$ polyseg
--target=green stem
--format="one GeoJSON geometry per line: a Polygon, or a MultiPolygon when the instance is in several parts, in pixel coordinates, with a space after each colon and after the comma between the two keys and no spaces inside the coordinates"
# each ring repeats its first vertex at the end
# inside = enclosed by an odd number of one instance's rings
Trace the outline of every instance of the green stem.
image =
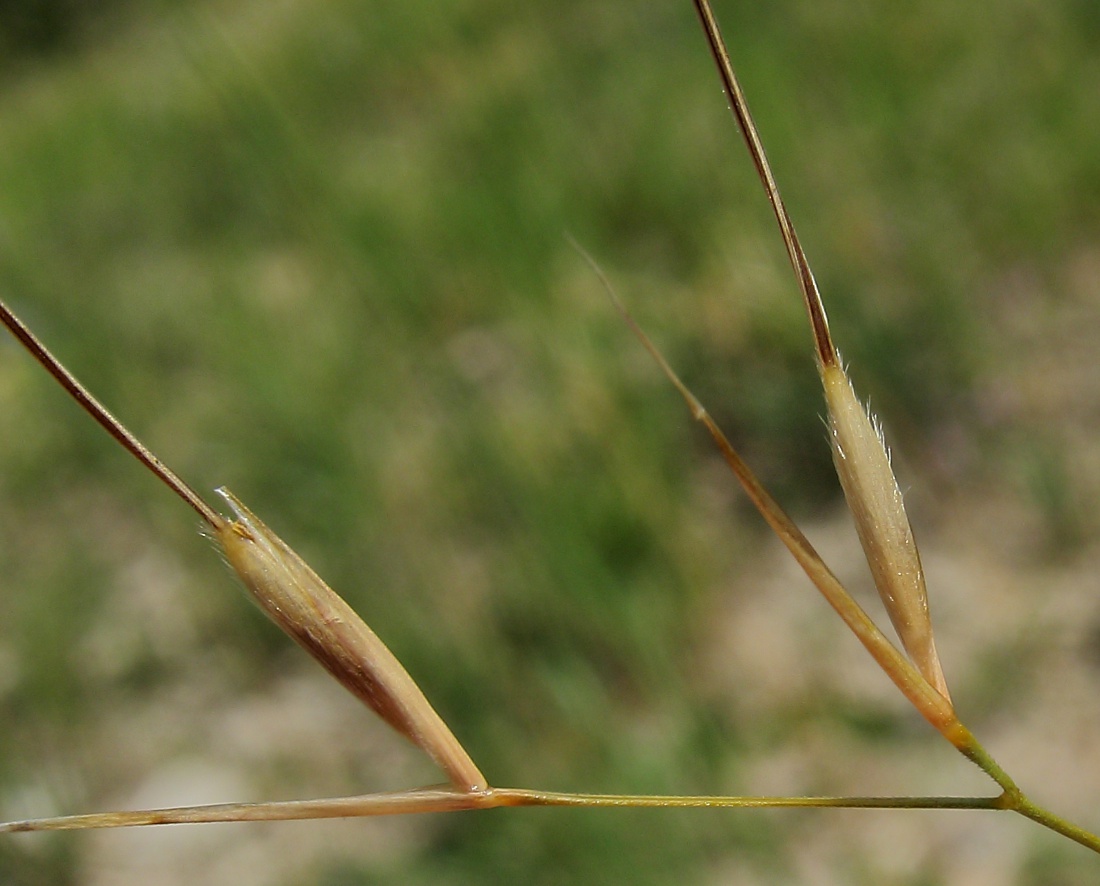
{"type": "Polygon", "coordinates": [[[969,730],[959,724],[950,737],[951,741],[961,753],[977,765],[1000,785],[1004,792],[997,800],[997,808],[1013,811],[1100,854],[1100,837],[1060,817],[1033,802],[1015,783],[973,735],[969,730]]]}
{"type": "MultiPolygon", "coordinates": [[[[178,823],[291,820],[448,812],[505,807],[545,806],[595,808],[814,808],[980,810],[1014,811],[1100,854],[1100,838],[1036,805],[1017,789],[992,797],[923,796],[913,797],[762,797],[630,795],[566,793],[512,788],[492,788],[470,792],[450,786],[352,797],[253,804],[229,804],[140,811],[127,811],[0,823],[0,833],[118,827],[178,823]]],[[[990,763],[1000,773],[999,769],[974,741],[983,770],[990,763]]]]}
{"type": "MultiPolygon", "coordinates": [[[[1006,797],[1018,797],[1023,798],[1023,794],[1014,781],[992,757],[984,747],[966,727],[957,721],[950,730],[942,734],[964,755],[990,776],[1004,791],[1006,797]]],[[[1005,808],[1015,808],[1015,803],[1009,803],[1005,808]]]]}
{"type": "Polygon", "coordinates": [[[526,789],[496,788],[491,790],[494,805],[507,806],[549,806],[633,808],[850,808],[873,809],[942,809],[997,810],[1002,808],[999,797],[925,796],[871,797],[818,796],[798,797],[692,796],[591,794],[583,793],[564,793],[526,789]]]}
{"type": "Polygon", "coordinates": [[[536,806],[626,808],[782,808],[963,809],[996,810],[1004,808],[1000,797],[750,797],[581,794],[511,788],[490,788],[468,792],[450,785],[349,797],[262,803],[221,804],[77,815],[0,823],[0,833],[111,828],[167,824],[320,819],[435,813],[506,807],[536,806]]]}
{"type": "Polygon", "coordinates": [[[1100,837],[1072,823],[1037,805],[1021,793],[1010,808],[1022,815],[1100,854],[1100,837]]]}

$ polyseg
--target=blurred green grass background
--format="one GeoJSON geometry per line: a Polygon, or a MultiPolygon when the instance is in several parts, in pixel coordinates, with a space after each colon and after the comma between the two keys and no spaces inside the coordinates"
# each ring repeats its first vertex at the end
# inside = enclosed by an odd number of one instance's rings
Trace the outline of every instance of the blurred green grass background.
{"type": "MultiPolygon", "coordinates": [[[[786,623],[765,624],[753,671],[722,645],[729,612],[761,592],[775,550],[702,437],[612,310],[564,233],[582,242],[780,499],[811,526],[838,513],[802,308],[773,223],[727,112],[689,2],[252,2],[124,4],[29,34],[9,23],[0,86],[0,292],[93,391],[199,491],[227,483],[343,593],[398,654],[493,782],[568,790],[747,793],[772,786],[753,766],[788,747],[805,756],[783,791],[856,792],[862,759],[920,754],[937,739],[886,692],[866,697],[825,675],[775,702],[738,703],[769,672],[786,623]]],[[[991,523],[975,539],[1026,538],[1027,563],[1079,563],[1097,523],[1087,505],[1098,476],[1088,439],[1096,421],[1086,357],[1096,312],[1100,198],[1100,17],[1089,2],[1005,2],[990,10],[937,0],[909,8],[798,0],[780,4],[718,3],[732,53],[858,385],[885,415],[924,538],[951,537],[959,515],[1017,514],[1015,536],[991,523]]],[[[184,510],[82,417],[12,343],[0,344],[0,797],[4,818],[135,805],[352,793],[429,782],[436,776],[335,689],[243,600],[184,510]],[[160,773],[192,773],[151,794],[160,773]]],[[[844,818],[824,848],[811,838],[823,814],[526,811],[413,820],[7,839],[0,847],[3,883],[383,883],[958,882],[957,849],[933,843],[908,870],[891,871],[854,836],[867,819],[844,818]]],[[[963,672],[961,696],[982,715],[1013,696],[1028,639],[1016,636],[996,668],[987,657],[963,672]]],[[[1023,831],[1015,883],[1087,882],[1079,852],[1023,831]]],[[[828,626],[803,650],[810,675],[852,641],[828,626]]],[[[925,780],[887,771],[873,790],[933,792],[925,780]]],[[[807,585],[794,589],[815,624],[829,619],[807,585]]],[[[964,624],[944,656],[966,661],[964,624]]]]}

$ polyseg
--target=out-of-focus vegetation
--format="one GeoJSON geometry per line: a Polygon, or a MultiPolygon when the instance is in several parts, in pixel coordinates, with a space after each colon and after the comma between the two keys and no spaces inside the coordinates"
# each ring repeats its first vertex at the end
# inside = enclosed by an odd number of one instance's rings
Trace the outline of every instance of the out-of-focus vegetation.
{"type": "MultiPolygon", "coordinates": [[[[985,789],[891,693],[795,572],[784,572],[762,528],[563,236],[567,230],[598,258],[645,325],[785,504],[828,529],[838,506],[801,305],[765,202],[727,113],[689,3],[332,0],[328,3],[225,1],[121,6],[73,39],[30,47],[0,75],[0,293],[144,441],[201,491],[226,483],[315,565],[391,645],[495,784],[622,792],[956,792],[985,789]]],[[[1011,525],[968,523],[1027,562],[1080,555],[1098,520],[1084,508],[1098,481],[1089,438],[1098,386],[1086,370],[1100,295],[1100,19],[1089,2],[1007,2],[988,8],[937,0],[912,7],[798,0],[718,5],[732,52],[857,382],[884,415],[915,501],[918,535],[952,541],[960,514],[1021,514],[1011,525]]],[[[80,415],[16,346],[0,342],[0,807],[3,818],[134,805],[348,793],[409,786],[437,777],[244,603],[185,510],[80,415]]],[[[6,839],[0,845],[3,883],[775,883],[961,883],[958,816],[940,832],[885,814],[542,811],[418,819],[6,839]],[[873,833],[893,853],[903,844],[914,861],[898,870],[866,844],[873,833]]],[[[948,615],[942,651],[958,703],[987,717],[1017,713],[1052,638],[1041,632],[995,637],[948,617],[975,614],[932,587],[933,605],[948,615]]],[[[1009,858],[1022,882],[1086,882],[1080,851],[995,820],[990,858],[1009,858]]]]}
{"type": "Polygon", "coordinates": [[[84,3],[79,0],[4,0],[0,5],[0,47],[4,51],[0,66],[9,75],[15,66],[46,62],[60,54],[77,52],[101,38],[101,34],[117,25],[119,19],[133,13],[127,9],[127,0],[103,0],[94,4],[84,3]]]}

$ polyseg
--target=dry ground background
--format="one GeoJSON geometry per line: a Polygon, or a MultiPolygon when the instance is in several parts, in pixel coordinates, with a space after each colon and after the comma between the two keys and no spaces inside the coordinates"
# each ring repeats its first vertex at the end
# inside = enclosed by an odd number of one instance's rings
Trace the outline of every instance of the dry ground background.
{"type": "MultiPolygon", "coordinates": [[[[853,589],[872,599],[830,468],[802,308],[768,211],[729,118],[688,0],[506,3],[495,0],[224,1],[109,5],[98,15],[27,30],[52,5],[11,5],[0,38],[0,292],[98,394],[198,490],[228,484],[327,577],[390,643],[495,783],[594,791],[774,793],[965,793],[988,786],[900,701],[765,531],[563,237],[568,230],[597,257],[666,352],[853,589]]],[[[887,425],[926,562],[944,664],[963,718],[1037,799],[1095,829],[1100,827],[1100,543],[1100,363],[1100,15],[1091,0],[892,4],[795,0],[717,3],[739,71],[831,310],[836,339],[887,425]]],[[[183,507],[112,446],[12,344],[0,342],[0,812],[3,818],[157,804],[311,796],[403,787],[437,777],[247,605],[183,507]]],[[[422,883],[1071,884],[1097,882],[1100,859],[1021,820],[972,813],[566,811],[542,810],[381,821],[197,827],[0,840],[0,883],[93,885],[422,883]]]]}

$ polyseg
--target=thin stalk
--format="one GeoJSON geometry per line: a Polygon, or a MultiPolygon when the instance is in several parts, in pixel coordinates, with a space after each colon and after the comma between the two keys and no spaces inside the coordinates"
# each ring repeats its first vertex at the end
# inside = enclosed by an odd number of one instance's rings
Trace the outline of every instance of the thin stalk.
{"type": "Polygon", "coordinates": [[[917,668],[939,693],[950,701],[950,695],[935,645],[923,569],[913,532],[879,424],[856,395],[831,338],[825,308],[810,265],[783,200],[718,25],[708,0],[693,0],[733,113],[774,213],[807,310],[815,345],[815,358],[824,389],[835,467],[876,587],[903,646],[917,668]]]}
{"type": "Polygon", "coordinates": [[[1028,798],[1022,794],[1017,794],[1015,803],[1011,806],[1007,807],[1049,829],[1066,837],[1095,852],[1100,854],[1100,837],[1035,804],[1028,798]]]}
{"type": "Polygon", "coordinates": [[[731,471],[742,486],[752,503],[779,539],[787,548],[828,603],[902,693],[930,724],[954,744],[971,734],[960,723],[951,704],[890,641],[837,578],[796,524],[768,492],[699,400],[680,378],[654,343],[632,316],[599,266],[583,248],[571,240],[574,246],[594,270],[609,297],[625,322],[687,404],[693,417],[705,426],[731,471]]]}
{"type": "Polygon", "coordinates": [[[409,740],[426,752],[447,773],[455,787],[468,792],[482,789],[487,783],[475,763],[394,655],[349,605],[325,584],[307,564],[224,487],[219,490],[238,518],[231,521],[222,518],[187,484],[97,400],[8,307],[0,301],[0,322],[7,327],[32,355],[94,420],[207,522],[228,563],[267,616],[325,667],[337,680],[409,740]]]}
{"type": "Polygon", "coordinates": [[[1003,789],[1005,796],[1021,797],[1025,796],[1013,780],[993,758],[975,737],[966,727],[959,723],[957,728],[950,740],[959,752],[969,759],[987,774],[1003,789]]]}
{"type": "Polygon", "coordinates": [[[1004,791],[999,800],[1003,808],[1016,812],[1100,854],[1100,837],[1076,825],[1033,802],[1015,783],[1013,779],[1003,770],[969,731],[961,727],[956,746],[958,750],[976,764],[1000,785],[1004,791]]]}
{"type": "Polygon", "coordinates": [[[62,364],[14,313],[0,300],[0,321],[63,388],[76,400],[78,404],[122,446],[159,478],[186,503],[197,512],[215,532],[225,526],[225,521],[184,481],[141,442],[97,399],[62,364]]]}
{"type": "Polygon", "coordinates": [[[816,796],[800,797],[684,795],[680,796],[565,793],[503,788],[493,790],[494,797],[503,801],[496,805],[519,806],[555,806],[621,808],[842,808],[865,809],[944,809],[1001,810],[999,797],[913,796],[888,797],[878,796],[816,796]]]}
{"type": "Polygon", "coordinates": [[[822,299],[812,271],[782,198],[738,80],[735,74],[718,24],[708,0],[693,0],[733,114],[744,139],[775,216],[802,293],[814,336],[816,357],[821,367],[839,365],[839,358],[831,337],[822,299]]]}
{"type": "MultiPolygon", "coordinates": [[[[718,427],[622,306],[604,279],[605,285],[630,326],[687,402],[695,418],[703,422],[752,501],[830,603],[911,703],[963,754],[1003,787],[996,807],[1015,811],[1100,853],[1100,838],[1033,803],[961,722],[954,712],[931,640],[931,624],[927,625],[926,650],[919,655],[920,673],[881,635],[828,569],[798,529],[762,489],[718,427]]],[[[734,116],[774,212],[810,318],[818,366],[822,374],[836,435],[836,419],[830,393],[830,377],[840,375],[845,389],[850,389],[830,334],[820,293],[791,219],[781,197],[709,0],[693,0],[734,116]]],[[[895,612],[891,592],[883,597],[908,651],[913,652],[895,612]]],[[[914,544],[912,563],[905,571],[922,571],[914,544]]],[[[920,607],[928,618],[922,577],[919,582],[920,607]]],[[[899,507],[901,499],[886,458],[886,469],[893,483],[899,507]]],[[[875,571],[875,559],[868,550],[868,561],[875,571]]],[[[870,522],[877,527],[882,521],[878,514],[870,522]]],[[[912,533],[901,508],[906,533],[912,533]]],[[[865,550],[869,549],[861,528],[860,534],[865,550]]],[[[845,495],[852,502],[847,483],[845,495]]],[[[859,508],[853,508],[859,524],[859,508]]]]}
{"type": "Polygon", "coordinates": [[[730,796],[689,795],[684,796],[569,793],[512,788],[492,788],[470,792],[442,786],[415,790],[312,800],[259,803],[220,804],[137,811],[123,811],[16,821],[0,824],[0,833],[109,828],[171,824],[344,818],[449,812],[506,807],[544,806],[594,808],[807,808],[1004,810],[1000,797],[919,796],[915,797],[855,797],[833,796],[811,797],[730,796]]]}

